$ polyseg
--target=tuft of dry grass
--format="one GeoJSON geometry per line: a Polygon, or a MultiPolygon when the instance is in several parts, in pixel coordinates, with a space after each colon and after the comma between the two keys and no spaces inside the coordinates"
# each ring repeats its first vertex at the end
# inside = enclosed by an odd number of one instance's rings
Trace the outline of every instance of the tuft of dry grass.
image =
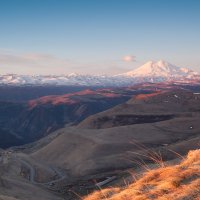
{"type": "Polygon", "coordinates": [[[125,188],[116,188],[104,189],[100,191],[97,191],[92,194],[82,199],[87,200],[146,200],[154,200],[152,199],[161,200],[200,200],[200,149],[198,150],[190,151],[187,156],[180,164],[176,165],[167,166],[152,170],[147,172],[138,180],[125,188]]]}

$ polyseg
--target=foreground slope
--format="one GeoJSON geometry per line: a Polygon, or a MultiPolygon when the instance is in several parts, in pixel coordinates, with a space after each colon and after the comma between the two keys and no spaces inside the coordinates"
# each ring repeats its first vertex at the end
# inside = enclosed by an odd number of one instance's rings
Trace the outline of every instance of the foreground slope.
{"type": "Polygon", "coordinates": [[[167,166],[159,169],[151,170],[142,175],[142,178],[138,178],[138,180],[136,175],[136,180],[133,184],[128,185],[124,188],[118,188],[120,187],[106,189],[96,192],[83,199],[86,200],[101,200],[105,199],[110,200],[149,200],[153,199],[162,200],[166,200],[170,199],[177,200],[200,200],[200,150],[195,151],[190,151],[186,159],[183,160],[180,164],[176,165],[167,166]]]}

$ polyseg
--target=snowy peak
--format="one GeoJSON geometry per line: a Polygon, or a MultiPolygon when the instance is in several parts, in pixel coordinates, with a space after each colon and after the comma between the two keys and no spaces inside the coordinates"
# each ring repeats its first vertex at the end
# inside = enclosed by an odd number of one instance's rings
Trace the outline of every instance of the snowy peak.
{"type": "Polygon", "coordinates": [[[143,65],[137,69],[123,74],[123,75],[133,77],[149,77],[153,78],[157,77],[168,78],[175,78],[186,77],[194,75],[196,75],[198,74],[186,68],[180,68],[165,61],[161,60],[156,62],[154,61],[150,61],[143,65]]]}
{"type": "Polygon", "coordinates": [[[181,68],[162,60],[156,62],[154,61],[150,61],[143,65],[137,69],[126,73],[113,76],[99,75],[83,75],[74,73],[66,75],[45,75],[47,76],[37,75],[33,76],[29,75],[18,75],[14,74],[0,75],[0,85],[53,85],[88,86],[102,86],[106,87],[115,86],[126,86],[133,85],[139,83],[150,82],[154,83],[168,81],[187,81],[187,82],[199,80],[200,82],[200,74],[186,68],[181,68]]]}

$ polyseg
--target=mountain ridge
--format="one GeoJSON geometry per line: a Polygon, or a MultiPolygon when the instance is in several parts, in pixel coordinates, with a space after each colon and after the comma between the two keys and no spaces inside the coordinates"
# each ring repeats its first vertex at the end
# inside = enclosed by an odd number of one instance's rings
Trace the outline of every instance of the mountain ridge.
{"type": "Polygon", "coordinates": [[[161,60],[156,62],[154,61],[150,61],[146,63],[140,67],[134,70],[124,73],[110,76],[108,75],[84,75],[73,73],[66,75],[24,75],[9,74],[5,75],[0,75],[0,85],[61,85],[76,86],[74,85],[81,86],[126,86],[146,82],[150,82],[154,83],[166,81],[177,80],[200,80],[200,73],[191,70],[187,68],[183,68],[173,65],[165,61],[161,60]]]}

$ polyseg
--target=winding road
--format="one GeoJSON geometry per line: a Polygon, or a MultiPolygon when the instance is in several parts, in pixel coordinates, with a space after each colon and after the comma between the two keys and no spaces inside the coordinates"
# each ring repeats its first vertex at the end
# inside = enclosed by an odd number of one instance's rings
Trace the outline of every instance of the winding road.
{"type": "Polygon", "coordinates": [[[55,172],[55,173],[59,178],[56,179],[51,181],[40,183],[42,182],[39,182],[35,181],[36,174],[36,170],[35,169],[30,163],[25,160],[24,160],[16,155],[15,153],[14,155],[11,156],[15,159],[13,160],[15,160],[19,162],[24,166],[29,169],[29,181],[33,184],[41,185],[45,186],[49,186],[47,187],[54,185],[54,184],[59,182],[67,178],[67,175],[61,171],[56,168],[51,166],[52,167],[49,167],[51,170],[55,172]]]}

